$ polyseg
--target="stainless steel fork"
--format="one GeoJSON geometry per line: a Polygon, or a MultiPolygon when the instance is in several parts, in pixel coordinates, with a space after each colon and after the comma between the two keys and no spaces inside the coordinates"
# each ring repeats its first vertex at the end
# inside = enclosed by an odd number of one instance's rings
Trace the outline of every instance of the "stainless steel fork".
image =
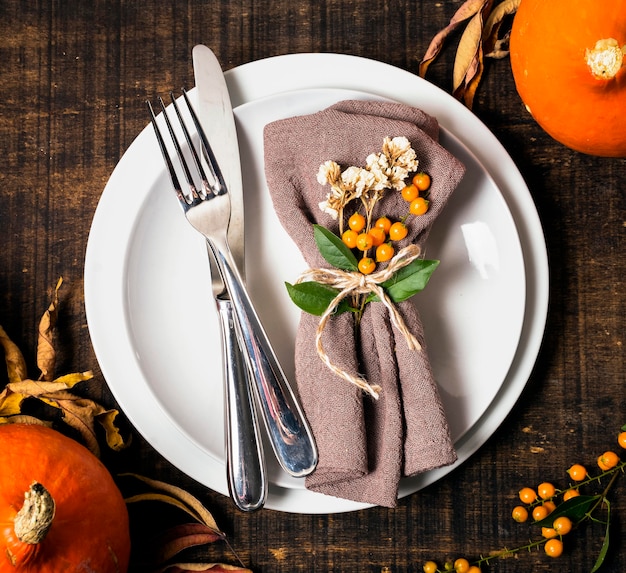
{"type": "MultiPolygon", "coordinates": [[[[317,464],[317,451],[313,437],[305,417],[279,363],[235,264],[228,244],[227,235],[231,206],[227,187],[210,145],[185,92],[184,98],[200,140],[200,148],[209,167],[210,178],[204,171],[200,162],[196,160],[196,153],[192,142],[190,148],[196,173],[193,175],[181,147],[164,103],[160,100],[162,110],[178,159],[189,185],[190,193],[184,193],[151,105],[148,102],[155,131],[168,168],[177,197],[187,219],[194,228],[206,238],[235,311],[236,327],[246,352],[246,359],[254,381],[254,394],[267,430],[272,449],[284,470],[293,476],[302,477],[312,472],[317,464]],[[194,184],[196,180],[202,181],[200,186],[194,184]]],[[[170,94],[177,119],[188,141],[193,142],[174,95],[170,94]]]]}

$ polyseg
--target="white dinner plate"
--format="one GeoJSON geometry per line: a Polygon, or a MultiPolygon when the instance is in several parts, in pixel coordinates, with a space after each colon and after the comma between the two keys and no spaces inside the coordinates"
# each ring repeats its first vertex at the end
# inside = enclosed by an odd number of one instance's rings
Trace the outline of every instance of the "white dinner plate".
{"type": "MultiPolygon", "coordinates": [[[[413,298],[422,316],[431,359],[459,457],[457,464],[402,481],[400,496],[411,494],[457,467],[481,446],[508,414],[525,385],[539,349],[547,311],[547,259],[541,227],[529,193],[511,158],[484,125],[467,109],[433,85],[405,71],[366,59],[330,54],[303,54],[277,57],[247,64],[226,73],[239,132],[246,199],[246,271],[250,292],[286,372],[293,381],[293,347],[299,312],[288,299],[283,282],[294,280],[305,266],[301,256],[278,222],[264,181],[262,131],[265,124],[278,118],[317,111],[341,99],[387,98],[417,106],[437,117],[443,127],[442,143],[467,166],[466,176],[434,226],[426,246],[426,257],[442,260],[426,290],[413,298]]],[[[223,449],[223,407],[219,329],[212,298],[204,241],[185,221],[173,193],[151,127],[147,126],[128,149],[108,181],[93,219],[85,261],[85,294],[88,323],[96,355],[107,383],[127,417],[155,448],[181,470],[212,489],[227,495],[223,449]]],[[[273,460],[268,446],[270,493],[266,507],[289,512],[326,513],[359,509],[368,506],[304,490],[303,480],[287,476],[273,460]]]]}

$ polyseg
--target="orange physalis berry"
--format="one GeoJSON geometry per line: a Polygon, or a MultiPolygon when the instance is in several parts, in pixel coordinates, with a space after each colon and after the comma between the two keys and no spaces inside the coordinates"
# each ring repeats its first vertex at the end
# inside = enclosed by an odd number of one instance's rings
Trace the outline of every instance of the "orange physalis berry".
{"type": "Polygon", "coordinates": [[[559,557],[563,551],[563,544],[561,540],[553,538],[546,542],[544,546],[545,553],[549,556],[555,558],[559,557]]]}
{"type": "Polygon", "coordinates": [[[431,178],[427,173],[423,172],[418,172],[412,179],[412,183],[416,186],[419,191],[425,191],[429,189],[431,184],[431,178]]]}
{"type": "Polygon", "coordinates": [[[361,273],[365,275],[371,274],[375,269],[376,265],[373,259],[369,257],[365,257],[358,261],[358,268],[361,273]]]}
{"type": "Polygon", "coordinates": [[[468,560],[464,558],[459,558],[455,560],[454,565],[454,571],[457,573],[468,573],[470,569],[470,564],[468,560]]]}
{"type": "Polygon", "coordinates": [[[425,214],[428,210],[429,202],[422,197],[418,197],[412,201],[409,208],[411,214],[418,216],[425,214]]]}
{"type": "Polygon", "coordinates": [[[521,506],[516,506],[512,512],[512,518],[517,522],[522,523],[528,520],[528,511],[525,507],[521,506]]]}
{"type": "Polygon", "coordinates": [[[384,243],[386,239],[386,234],[381,228],[373,227],[369,232],[373,239],[373,246],[378,246],[384,243]]]}
{"type": "Polygon", "coordinates": [[[580,495],[579,491],[575,489],[568,489],[563,495],[563,500],[566,501],[572,498],[576,497],[580,495]]]}
{"type": "Polygon", "coordinates": [[[543,499],[547,499],[552,497],[556,494],[556,489],[554,485],[548,482],[544,482],[539,485],[537,490],[539,496],[543,499]]]}
{"type": "Polygon", "coordinates": [[[362,251],[366,251],[371,248],[372,248],[373,244],[373,237],[368,233],[362,233],[357,236],[356,243],[357,248],[362,251]]]}
{"type": "Polygon", "coordinates": [[[384,216],[377,219],[374,226],[376,228],[382,229],[385,233],[388,233],[392,224],[390,219],[388,217],[384,216]]]}
{"type": "Polygon", "coordinates": [[[554,520],[553,526],[558,535],[564,535],[568,534],[571,530],[573,526],[571,519],[566,516],[561,516],[554,520]]]}
{"type": "Polygon", "coordinates": [[[553,528],[546,527],[542,527],[542,536],[545,538],[550,539],[556,537],[558,535],[555,529],[553,528]]]}
{"type": "Polygon", "coordinates": [[[476,565],[472,565],[468,571],[468,573],[481,573],[481,569],[477,566],[476,565]]]}
{"type": "Polygon", "coordinates": [[[358,233],[364,229],[366,223],[365,218],[362,214],[358,213],[354,213],[348,220],[348,224],[350,228],[358,233]]]}
{"type": "Polygon", "coordinates": [[[389,243],[383,243],[377,247],[376,252],[376,262],[384,262],[388,261],[394,256],[395,250],[393,246],[389,243]]]}
{"type": "Polygon", "coordinates": [[[626,431],[622,431],[618,436],[618,443],[622,448],[626,449],[626,431]]]}
{"type": "Polygon", "coordinates": [[[549,512],[548,508],[543,505],[539,505],[535,507],[534,506],[532,513],[533,519],[536,521],[540,521],[546,517],[547,517],[550,512],[549,512]]]}
{"type": "Polygon", "coordinates": [[[574,464],[566,471],[574,481],[580,481],[584,480],[587,475],[587,470],[583,465],[579,464],[574,464]]]}
{"type": "Polygon", "coordinates": [[[408,232],[408,228],[404,223],[400,222],[396,222],[391,225],[389,232],[389,238],[394,241],[399,241],[403,239],[407,236],[408,232]]]}
{"type": "Polygon", "coordinates": [[[419,189],[415,185],[411,184],[404,187],[401,191],[402,196],[404,200],[410,203],[411,202],[418,197],[419,193],[419,189]]]}
{"type": "Polygon", "coordinates": [[[619,458],[615,452],[608,451],[597,458],[597,463],[601,470],[607,471],[615,467],[619,462],[619,458]]]}
{"type": "Polygon", "coordinates": [[[424,564],[423,569],[424,573],[436,573],[438,568],[437,564],[432,561],[428,561],[424,564]]]}
{"type": "Polygon", "coordinates": [[[542,505],[547,509],[548,513],[552,513],[556,508],[556,504],[552,501],[550,500],[546,500],[542,505]]]}
{"type": "Polygon", "coordinates": [[[350,248],[356,248],[356,241],[358,236],[357,232],[351,229],[347,229],[342,235],[342,240],[344,244],[350,248]]]}
{"type": "Polygon", "coordinates": [[[534,502],[537,498],[536,491],[529,487],[523,487],[519,492],[519,496],[520,500],[524,503],[530,503],[534,502]]]}

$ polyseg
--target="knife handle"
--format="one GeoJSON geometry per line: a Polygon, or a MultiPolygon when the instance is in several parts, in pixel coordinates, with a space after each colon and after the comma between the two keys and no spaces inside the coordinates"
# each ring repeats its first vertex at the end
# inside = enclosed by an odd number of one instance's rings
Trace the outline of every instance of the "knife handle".
{"type": "Polygon", "coordinates": [[[246,350],[246,359],[253,377],[257,400],[275,455],[283,469],[293,477],[302,477],[311,473],[317,465],[318,456],[314,438],[301,408],[277,359],[271,345],[232,258],[227,242],[217,244],[215,240],[208,238],[208,243],[215,257],[219,270],[235,311],[242,342],[246,350]]]}
{"type": "Polygon", "coordinates": [[[239,342],[231,300],[217,298],[217,304],[221,326],[225,389],[226,458],[228,482],[231,497],[238,508],[244,511],[253,511],[263,506],[267,496],[267,481],[265,463],[259,427],[252,398],[251,385],[248,379],[248,371],[239,342]]]}

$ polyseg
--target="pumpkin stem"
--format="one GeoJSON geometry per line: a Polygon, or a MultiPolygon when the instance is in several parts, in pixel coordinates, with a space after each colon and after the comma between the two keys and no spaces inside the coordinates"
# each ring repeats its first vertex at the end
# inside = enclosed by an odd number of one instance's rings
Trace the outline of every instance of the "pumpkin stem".
{"type": "Polygon", "coordinates": [[[614,78],[623,66],[626,53],[626,45],[620,47],[618,41],[612,38],[598,40],[594,48],[586,50],[586,62],[593,76],[597,79],[601,79],[608,80],[614,78]]]}
{"type": "Polygon", "coordinates": [[[37,482],[33,482],[28,490],[24,495],[24,503],[22,507],[16,515],[14,521],[14,530],[16,535],[21,542],[28,544],[35,545],[39,543],[44,539],[50,528],[55,514],[55,502],[48,490],[41,484],[37,482]]]}

